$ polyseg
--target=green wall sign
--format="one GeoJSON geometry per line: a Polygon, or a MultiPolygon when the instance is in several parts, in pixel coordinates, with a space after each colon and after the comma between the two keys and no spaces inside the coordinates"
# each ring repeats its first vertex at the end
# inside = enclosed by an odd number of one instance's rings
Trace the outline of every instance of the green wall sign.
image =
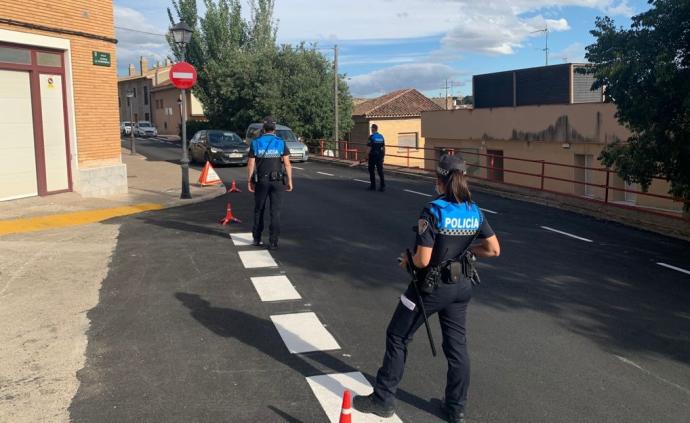
{"type": "Polygon", "coordinates": [[[92,52],[93,65],[110,67],[111,65],[111,57],[110,53],[105,52],[93,51],[92,52]]]}

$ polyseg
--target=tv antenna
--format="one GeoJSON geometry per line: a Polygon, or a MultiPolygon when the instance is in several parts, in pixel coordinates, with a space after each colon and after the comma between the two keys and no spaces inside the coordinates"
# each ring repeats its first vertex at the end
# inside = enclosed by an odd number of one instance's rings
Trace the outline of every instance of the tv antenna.
{"type": "Polygon", "coordinates": [[[548,25],[545,25],[545,28],[529,32],[532,33],[543,32],[545,35],[545,47],[542,51],[546,52],[545,53],[545,65],[548,66],[549,49],[548,44],[548,36],[549,30],[548,25]]]}

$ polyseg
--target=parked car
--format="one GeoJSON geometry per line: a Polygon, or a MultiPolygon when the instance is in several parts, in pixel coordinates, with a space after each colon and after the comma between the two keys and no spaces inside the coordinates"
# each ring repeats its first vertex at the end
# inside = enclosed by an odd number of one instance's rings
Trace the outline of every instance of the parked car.
{"type": "Polygon", "coordinates": [[[248,161],[249,146],[235,133],[230,131],[218,130],[202,130],[197,132],[191,140],[189,146],[189,156],[192,162],[197,162],[204,163],[208,161],[215,165],[227,165],[231,164],[246,165],[248,161]]]}
{"type": "Polygon", "coordinates": [[[132,130],[132,126],[131,122],[127,121],[121,123],[120,128],[121,135],[130,135],[132,130]]]}
{"type": "Polygon", "coordinates": [[[134,135],[138,137],[154,137],[158,135],[157,130],[150,122],[146,121],[141,121],[136,123],[134,127],[134,135]]]}
{"type": "MultiPolygon", "coordinates": [[[[276,125],[276,135],[285,141],[290,151],[290,161],[307,161],[309,158],[309,154],[308,147],[297,138],[294,133],[289,127],[282,125],[276,125]]],[[[248,128],[246,134],[246,139],[248,144],[263,133],[263,123],[252,123],[248,128]]]]}

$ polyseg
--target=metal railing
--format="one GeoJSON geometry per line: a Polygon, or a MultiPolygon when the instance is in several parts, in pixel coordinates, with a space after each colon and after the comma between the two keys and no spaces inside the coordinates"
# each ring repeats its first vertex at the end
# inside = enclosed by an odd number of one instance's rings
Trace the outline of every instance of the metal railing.
{"type": "MultiPolygon", "coordinates": [[[[614,186],[612,178],[616,173],[610,168],[574,165],[543,160],[518,158],[488,152],[484,153],[475,152],[476,148],[438,147],[409,147],[388,145],[388,149],[398,149],[395,153],[386,152],[386,159],[393,158],[395,163],[386,162],[386,166],[426,173],[434,173],[436,165],[442,153],[453,154],[462,154],[468,166],[469,177],[495,183],[571,197],[619,208],[627,209],[689,221],[688,217],[681,212],[683,204],[690,205],[690,201],[665,195],[628,188],[614,186]],[[678,209],[641,205],[625,200],[626,195],[633,195],[637,197],[661,200],[673,205],[678,209]],[[582,173],[582,179],[563,177],[563,170],[582,173]],[[520,176],[522,180],[506,181],[505,175],[520,176]],[[622,200],[611,199],[617,193],[623,196],[622,200]],[[580,187],[581,193],[576,193],[575,187],[580,187]],[[598,197],[592,190],[600,190],[598,197]]],[[[308,144],[313,155],[352,161],[366,160],[367,144],[347,141],[340,141],[310,140],[308,144]]],[[[663,178],[653,179],[667,187],[668,182],[663,178]]]]}

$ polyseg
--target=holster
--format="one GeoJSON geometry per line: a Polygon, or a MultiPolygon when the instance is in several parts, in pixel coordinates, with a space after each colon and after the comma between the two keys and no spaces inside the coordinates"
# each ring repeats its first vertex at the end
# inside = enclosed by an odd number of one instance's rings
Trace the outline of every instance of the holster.
{"type": "Polygon", "coordinates": [[[255,184],[257,184],[259,181],[258,173],[255,171],[252,175],[252,182],[255,184]]]}
{"type": "Polygon", "coordinates": [[[441,268],[437,266],[429,267],[424,274],[424,278],[418,279],[418,287],[421,292],[425,294],[429,294],[433,292],[438,286],[441,281],[442,277],[441,272],[441,268]]]}

